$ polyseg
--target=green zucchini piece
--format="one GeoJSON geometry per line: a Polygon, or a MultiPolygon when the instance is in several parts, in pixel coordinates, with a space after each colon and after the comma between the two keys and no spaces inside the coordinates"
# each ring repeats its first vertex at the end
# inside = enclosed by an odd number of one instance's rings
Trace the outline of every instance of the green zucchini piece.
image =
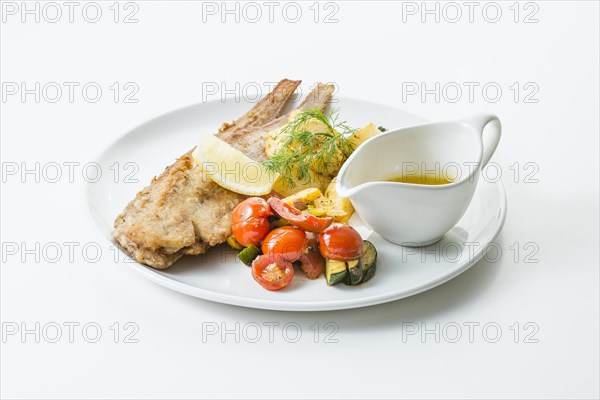
{"type": "Polygon", "coordinates": [[[357,259],[355,260],[347,261],[348,276],[344,282],[348,285],[356,285],[360,283],[363,277],[363,273],[361,259],[357,259]]]}
{"type": "Polygon", "coordinates": [[[361,258],[362,270],[362,282],[365,282],[371,279],[375,274],[376,270],[377,256],[377,252],[375,246],[370,242],[365,240],[363,243],[363,254],[361,258]]]}
{"type": "Polygon", "coordinates": [[[344,280],[348,274],[348,270],[344,261],[340,261],[327,259],[325,266],[325,273],[327,284],[331,286],[336,284],[344,280]]]}
{"type": "Polygon", "coordinates": [[[257,258],[260,253],[260,251],[257,247],[253,245],[249,245],[240,252],[237,257],[247,266],[251,266],[254,259],[257,258]]]}
{"type": "Polygon", "coordinates": [[[289,224],[286,220],[273,215],[269,215],[268,219],[270,227],[270,231],[280,227],[289,225],[289,224]]]}

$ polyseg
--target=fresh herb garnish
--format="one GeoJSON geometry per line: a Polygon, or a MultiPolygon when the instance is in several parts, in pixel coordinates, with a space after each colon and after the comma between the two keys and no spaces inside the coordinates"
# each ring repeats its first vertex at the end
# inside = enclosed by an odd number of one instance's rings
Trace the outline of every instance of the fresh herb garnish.
{"type": "Polygon", "coordinates": [[[319,174],[329,175],[335,169],[339,168],[344,160],[354,151],[355,146],[349,136],[356,130],[349,127],[346,122],[339,119],[338,110],[333,110],[329,115],[325,115],[321,110],[314,108],[302,111],[291,121],[282,128],[279,135],[284,135],[284,140],[280,148],[268,159],[264,163],[265,167],[270,171],[278,173],[287,185],[294,188],[296,180],[303,181],[311,177],[311,169],[319,174]],[[308,131],[307,126],[313,119],[322,123],[323,127],[322,131],[308,131]]]}
{"type": "Polygon", "coordinates": [[[388,129],[382,126],[380,126],[379,125],[378,130],[382,132],[382,133],[387,131],[388,129]]]}

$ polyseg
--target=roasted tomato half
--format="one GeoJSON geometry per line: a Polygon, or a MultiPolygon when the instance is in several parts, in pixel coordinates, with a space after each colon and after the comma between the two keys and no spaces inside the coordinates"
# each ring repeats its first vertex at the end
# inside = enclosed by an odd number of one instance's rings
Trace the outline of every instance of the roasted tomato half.
{"type": "Polygon", "coordinates": [[[316,279],[323,273],[325,261],[321,254],[315,251],[308,251],[307,253],[303,254],[299,260],[301,264],[300,267],[301,269],[309,279],[316,279]]]}
{"type": "Polygon", "coordinates": [[[290,226],[285,226],[273,230],[264,238],[262,245],[262,251],[264,255],[276,256],[288,261],[293,262],[299,259],[307,250],[308,240],[306,234],[303,230],[290,226]]]}
{"type": "Polygon", "coordinates": [[[333,218],[320,218],[309,214],[305,214],[296,208],[277,198],[269,198],[268,203],[274,214],[288,221],[291,225],[296,226],[308,232],[322,232],[333,223],[333,218]]]}
{"type": "Polygon", "coordinates": [[[268,204],[264,199],[257,197],[251,197],[240,203],[234,210],[232,216],[232,224],[233,234],[236,240],[244,246],[254,245],[258,245],[263,238],[269,233],[269,223],[268,219],[271,210],[268,204]]]}
{"type": "Polygon", "coordinates": [[[345,261],[353,260],[361,257],[363,248],[363,240],[357,231],[352,227],[339,223],[335,223],[329,227],[319,235],[319,250],[323,257],[329,259],[345,261]]]}
{"type": "Polygon", "coordinates": [[[280,290],[289,284],[292,280],[294,276],[294,269],[291,263],[278,257],[273,257],[266,255],[261,255],[252,262],[252,276],[263,288],[270,290],[280,290]]]}

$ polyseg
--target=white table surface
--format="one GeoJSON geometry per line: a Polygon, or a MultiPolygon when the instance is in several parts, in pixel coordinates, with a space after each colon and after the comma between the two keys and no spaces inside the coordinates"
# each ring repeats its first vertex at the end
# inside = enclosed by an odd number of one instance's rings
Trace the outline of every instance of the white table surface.
{"type": "MultiPolygon", "coordinates": [[[[255,2],[264,14],[258,23],[250,23],[256,11],[239,3],[240,23],[232,15],[222,15],[221,2],[204,5],[192,2],[138,2],[119,5],[118,24],[110,2],[98,4],[103,16],[94,24],[81,17],[87,2],[77,3],[70,24],[67,6],[57,3],[63,18],[54,24],[56,9],[39,2],[40,23],[21,9],[21,2],[3,2],[1,37],[1,152],[3,175],[1,195],[2,266],[1,271],[1,397],[6,398],[280,398],[335,397],[420,398],[599,398],[599,176],[599,5],[597,1],[521,3],[516,24],[514,2],[476,3],[471,24],[465,3],[438,3],[440,21],[423,11],[421,2],[339,2],[319,5],[318,24],[311,3],[298,4],[303,16],[293,24],[294,8],[277,2],[270,24],[267,5],[255,2]],[[481,110],[499,114],[505,131],[493,160],[500,165],[509,203],[506,224],[497,242],[503,253],[499,262],[482,261],[457,278],[437,288],[400,301],[362,309],[314,313],[270,312],[217,304],[179,294],[145,280],[133,270],[113,261],[110,246],[90,221],[82,193],[81,165],[93,161],[101,150],[132,127],[165,112],[222,95],[208,93],[207,81],[239,92],[257,87],[266,93],[268,84],[284,77],[303,79],[305,89],[318,80],[336,82],[340,94],[388,104],[433,120],[457,117],[481,110]],[[118,81],[122,96],[137,84],[136,103],[115,102],[110,87],[118,81]],[[91,81],[103,89],[99,102],[87,102],[79,89],[91,81]],[[10,94],[22,81],[31,88],[40,81],[40,99],[10,94]],[[441,97],[412,95],[406,90],[422,84],[431,89],[439,81],[441,97]],[[33,168],[38,161],[46,176],[9,174],[11,167],[33,168]],[[87,243],[97,243],[104,253],[93,263],[93,247],[85,257],[80,249],[87,243]],[[56,183],[48,182],[52,162],[61,165],[62,179],[56,183]],[[63,98],[51,104],[55,95],[49,82],[62,84],[63,98]],[[66,162],[76,162],[74,182],[68,182],[66,162]],[[72,103],[63,82],[77,82],[72,103]],[[241,334],[209,335],[211,329],[237,330],[241,334]],[[125,24],[121,20],[132,11],[140,22],[125,24]],[[249,339],[258,325],[263,336],[255,344],[249,339]],[[498,23],[487,22],[493,20],[496,5],[503,12],[498,23]],[[64,243],[76,242],[72,260],[64,243]],[[453,103],[456,85],[463,89],[463,96],[453,103]],[[98,326],[103,333],[96,343],[90,343],[98,326]],[[298,326],[303,336],[296,342],[291,341],[298,326]],[[333,11],[338,22],[322,22],[333,11]],[[473,82],[473,99],[463,82],[473,82]],[[463,16],[453,24],[457,5],[463,16]],[[64,252],[54,264],[56,247],[64,252]],[[463,334],[453,343],[457,325],[463,334]],[[57,325],[63,334],[54,344],[57,325]],[[493,103],[496,86],[503,92],[493,103]],[[497,327],[503,335],[493,344],[497,327]],[[487,84],[487,101],[480,89],[487,84]]],[[[88,20],[94,18],[94,6],[86,6],[88,20]]]]}

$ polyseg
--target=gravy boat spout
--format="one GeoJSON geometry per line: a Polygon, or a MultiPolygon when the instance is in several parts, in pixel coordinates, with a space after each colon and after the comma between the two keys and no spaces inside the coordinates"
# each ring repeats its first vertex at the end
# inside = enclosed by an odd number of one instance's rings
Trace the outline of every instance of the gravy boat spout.
{"type": "Polygon", "coordinates": [[[340,196],[349,198],[360,217],[372,229],[386,239],[394,243],[407,246],[422,246],[435,243],[459,221],[468,207],[477,185],[481,170],[491,158],[499,142],[501,134],[501,123],[495,115],[479,114],[468,118],[452,121],[421,124],[389,131],[371,138],[358,147],[341,168],[336,186],[337,191],[340,196]]]}

